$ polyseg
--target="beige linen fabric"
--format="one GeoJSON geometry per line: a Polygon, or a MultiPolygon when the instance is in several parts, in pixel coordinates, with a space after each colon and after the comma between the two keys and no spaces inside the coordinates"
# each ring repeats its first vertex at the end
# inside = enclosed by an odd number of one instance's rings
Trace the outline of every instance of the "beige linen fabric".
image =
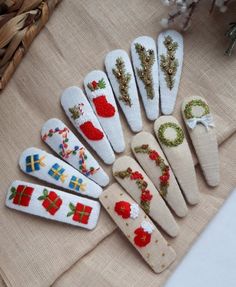
{"type": "MultiPolygon", "coordinates": [[[[153,273],[141,258],[137,259],[138,254],[131,248],[125,238],[117,231],[104,241],[100,242],[113,231],[115,226],[108,214],[102,212],[97,229],[91,232],[58,224],[9,210],[4,205],[5,193],[13,179],[28,180],[40,184],[39,180],[29,178],[20,171],[17,165],[19,155],[26,147],[33,146],[50,151],[40,139],[40,129],[44,122],[54,116],[62,120],[75,132],[60,107],[60,95],[65,88],[71,85],[82,85],[84,76],[90,71],[96,69],[103,69],[103,61],[107,52],[113,49],[122,48],[128,51],[133,39],[141,35],[148,35],[156,38],[161,29],[159,21],[167,12],[158,0],[116,0],[95,0],[65,0],[59,5],[47,25],[35,40],[7,87],[0,95],[0,180],[1,184],[0,203],[1,224],[0,229],[0,273],[8,286],[25,287],[49,286],[77,261],[79,263],[56,282],[61,286],[116,286],[120,282],[128,282],[130,286],[140,278],[140,284],[161,285],[170,271],[164,272],[162,277],[153,273]],[[105,254],[99,249],[104,247],[105,254]],[[83,261],[78,260],[84,255],[83,261]]],[[[236,184],[235,173],[235,138],[227,139],[236,131],[236,103],[235,99],[236,89],[235,75],[236,71],[236,57],[227,58],[222,54],[228,43],[224,36],[228,23],[235,20],[236,9],[233,5],[227,14],[216,13],[211,18],[206,11],[199,9],[193,20],[193,26],[185,36],[185,54],[182,78],[174,114],[181,122],[180,105],[186,96],[197,94],[206,98],[216,123],[217,138],[219,143],[226,141],[221,149],[221,185],[215,189],[208,188],[198,170],[198,183],[201,194],[204,199],[198,206],[191,208],[186,219],[178,220],[181,227],[180,237],[173,243],[179,259],[186,253],[193,240],[217,209],[225,197],[236,184]]],[[[132,134],[121,115],[122,124],[127,145],[126,154],[130,153],[129,146],[132,134]]],[[[144,130],[153,131],[153,125],[146,120],[142,109],[144,130]]],[[[104,167],[111,176],[111,168],[104,167]]]]}

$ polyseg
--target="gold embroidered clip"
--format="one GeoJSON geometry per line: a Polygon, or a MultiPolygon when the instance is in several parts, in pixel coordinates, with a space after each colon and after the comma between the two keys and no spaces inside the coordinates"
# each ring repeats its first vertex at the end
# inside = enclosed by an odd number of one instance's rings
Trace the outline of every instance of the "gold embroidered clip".
{"type": "Polygon", "coordinates": [[[129,86],[130,85],[128,85],[131,79],[131,75],[130,73],[126,73],[125,68],[125,64],[122,58],[120,57],[119,56],[116,60],[116,68],[113,68],[112,71],[116,78],[119,83],[119,90],[121,95],[119,98],[119,100],[123,101],[126,105],[131,106],[131,100],[128,92],[129,86]]]}
{"type": "Polygon", "coordinates": [[[174,76],[176,75],[178,64],[179,66],[178,59],[175,58],[175,53],[178,47],[178,43],[173,41],[173,40],[170,36],[166,36],[164,42],[163,42],[167,50],[167,54],[166,56],[162,54],[160,57],[161,63],[160,61],[160,66],[165,75],[165,79],[167,86],[170,90],[173,88],[175,81],[174,76]]]}

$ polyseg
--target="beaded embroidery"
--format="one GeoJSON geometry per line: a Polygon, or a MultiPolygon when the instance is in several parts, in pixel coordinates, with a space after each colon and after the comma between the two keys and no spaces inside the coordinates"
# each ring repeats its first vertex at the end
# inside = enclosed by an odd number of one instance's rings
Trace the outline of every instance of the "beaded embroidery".
{"type": "Polygon", "coordinates": [[[210,112],[209,107],[206,102],[205,102],[200,99],[194,99],[187,103],[184,110],[184,114],[186,119],[196,118],[200,118],[201,117],[209,114],[210,112]],[[193,115],[192,113],[192,109],[194,106],[198,106],[203,108],[204,110],[202,114],[203,115],[197,116],[193,115]]]}
{"type": "Polygon", "coordinates": [[[135,147],[134,150],[137,153],[141,153],[148,154],[149,158],[154,161],[155,161],[156,165],[161,169],[162,175],[158,178],[160,179],[160,183],[159,187],[160,193],[164,198],[167,194],[169,183],[170,174],[169,173],[169,166],[165,164],[164,160],[156,151],[151,149],[148,144],[143,144],[143,145],[135,147]]]}
{"type": "Polygon", "coordinates": [[[176,75],[178,64],[179,66],[178,59],[175,58],[175,53],[178,47],[178,43],[173,41],[173,40],[170,36],[166,36],[164,42],[163,42],[167,50],[167,55],[160,55],[160,66],[165,75],[165,79],[167,86],[170,90],[174,87],[175,80],[174,77],[176,75]]]}
{"type": "Polygon", "coordinates": [[[59,129],[58,127],[53,130],[54,129],[50,129],[48,133],[44,134],[42,137],[43,140],[46,141],[48,137],[53,137],[53,135],[57,134],[61,135],[62,139],[62,143],[59,146],[59,154],[63,159],[67,159],[71,156],[77,156],[78,158],[79,171],[85,175],[85,176],[89,176],[94,174],[100,169],[99,167],[95,169],[94,167],[89,167],[88,169],[86,162],[87,158],[88,158],[85,152],[85,148],[83,147],[79,148],[79,146],[75,146],[73,147],[75,148],[71,149],[68,144],[69,140],[68,135],[70,131],[68,128],[59,129]]]}
{"type": "Polygon", "coordinates": [[[174,147],[179,145],[182,144],[182,143],[184,139],[184,133],[181,127],[175,123],[171,122],[166,122],[159,127],[158,132],[158,137],[161,142],[162,143],[167,146],[170,147],[174,147]],[[172,140],[165,137],[165,132],[167,128],[172,128],[175,130],[176,134],[176,138],[172,140]]]}
{"type": "Polygon", "coordinates": [[[143,179],[143,175],[140,172],[136,171],[132,171],[132,169],[131,168],[127,168],[127,170],[116,172],[115,171],[114,176],[116,176],[122,179],[126,178],[130,178],[131,180],[135,180],[135,182],[137,185],[140,190],[141,188],[141,195],[140,200],[141,200],[140,204],[143,210],[148,214],[150,211],[150,202],[153,196],[149,190],[147,189],[148,185],[146,181],[143,179]]]}
{"type": "Polygon", "coordinates": [[[119,83],[119,89],[120,93],[119,100],[121,100],[126,105],[131,106],[131,100],[130,96],[128,92],[129,87],[129,83],[131,79],[131,75],[130,73],[126,73],[125,66],[125,64],[122,58],[120,57],[119,56],[116,60],[116,68],[113,68],[112,71],[114,75],[119,83]]]}
{"type": "Polygon", "coordinates": [[[151,70],[154,63],[155,59],[154,51],[152,49],[146,50],[145,47],[138,43],[136,43],[135,46],[136,52],[138,53],[141,64],[142,69],[137,68],[137,73],[139,77],[142,81],[144,83],[147,94],[147,96],[149,99],[153,99],[154,98],[153,81],[152,74],[152,70],[151,70]]]}
{"type": "Polygon", "coordinates": [[[95,81],[95,80],[90,83],[87,84],[87,86],[90,90],[91,91],[99,90],[100,89],[104,89],[106,88],[106,84],[104,79],[103,78],[98,81],[99,82],[95,81]]]}

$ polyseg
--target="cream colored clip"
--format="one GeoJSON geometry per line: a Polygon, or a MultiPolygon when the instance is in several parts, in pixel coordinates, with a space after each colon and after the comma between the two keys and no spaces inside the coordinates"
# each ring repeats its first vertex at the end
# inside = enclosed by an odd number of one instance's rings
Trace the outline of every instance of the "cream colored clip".
{"type": "Polygon", "coordinates": [[[124,191],[118,184],[113,184],[103,192],[104,193],[100,196],[100,200],[103,206],[130,242],[141,255],[154,272],[160,273],[166,269],[176,258],[176,253],[169,245],[161,234],[149,218],[129,196],[124,191]]]}
{"type": "Polygon", "coordinates": [[[170,208],[174,211],[177,216],[182,217],[187,216],[188,209],[182,194],[177,183],[174,175],[171,168],[168,163],[166,158],[159,145],[155,139],[153,135],[147,132],[141,132],[133,137],[131,144],[132,151],[136,158],[159,192],[170,208]]]}
{"type": "Polygon", "coordinates": [[[132,158],[128,156],[123,156],[116,160],[113,166],[113,174],[116,179],[121,185],[133,198],[148,215],[165,231],[171,236],[173,237],[178,236],[179,228],[173,216],[166,205],[166,204],[159,193],[156,189],[152,182],[147,176],[137,162],[132,158]]]}
{"type": "Polygon", "coordinates": [[[47,187],[17,180],[11,184],[8,190],[5,203],[7,207],[26,213],[69,224],[88,229],[92,229],[96,227],[100,212],[100,204],[99,202],[75,195],[47,187]]]}
{"type": "Polygon", "coordinates": [[[139,101],[137,89],[133,71],[131,63],[128,54],[123,50],[115,50],[108,53],[105,59],[105,67],[115,95],[120,106],[123,112],[130,127],[133,132],[138,132],[142,130],[142,121],[139,101]]]}
{"type": "Polygon", "coordinates": [[[162,116],[156,120],[154,126],[154,130],[157,138],[168,160],[182,190],[188,203],[193,205],[199,203],[199,194],[196,177],[195,170],[191,153],[186,139],[183,130],[177,120],[172,116],[162,116]]]}
{"type": "Polygon", "coordinates": [[[131,51],[132,59],[138,87],[141,95],[147,118],[150,120],[155,120],[159,115],[159,75],[158,70],[157,57],[156,44],[153,38],[146,36],[142,36],[135,39],[131,45],[131,51]]]}
{"type": "Polygon", "coordinates": [[[207,182],[211,186],[216,186],[220,183],[219,162],[219,157],[217,141],[215,129],[215,125],[208,105],[205,99],[199,96],[193,96],[187,98],[182,105],[182,114],[188,131],[194,147],[207,182]]]}

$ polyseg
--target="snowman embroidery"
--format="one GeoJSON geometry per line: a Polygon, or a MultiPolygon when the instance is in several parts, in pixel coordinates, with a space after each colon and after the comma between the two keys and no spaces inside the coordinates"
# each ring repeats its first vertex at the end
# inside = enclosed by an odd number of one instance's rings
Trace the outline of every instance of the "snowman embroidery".
{"type": "Polygon", "coordinates": [[[99,129],[95,127],[88,116],[85,116],[82,107],[85,105],[82,103],[80,104],[74,105],[73,107],[69,108],[69,112],[71,113],[71,117],[75,122],[85,136],[86,137],[90,140],[95,141],[101,140],[104,136],[103,132],[99,129]]]}
{"type": "Polygon", "coordinates": [[[135,245],[139,247],[144,247],[150,243],[151,241],[151,236],[154,229],[154,227],[151,223],[147,221],[143,221],[141,224],[141,227],[137,228],[134,232],[135,235],[134,240],[135,245]]]}

